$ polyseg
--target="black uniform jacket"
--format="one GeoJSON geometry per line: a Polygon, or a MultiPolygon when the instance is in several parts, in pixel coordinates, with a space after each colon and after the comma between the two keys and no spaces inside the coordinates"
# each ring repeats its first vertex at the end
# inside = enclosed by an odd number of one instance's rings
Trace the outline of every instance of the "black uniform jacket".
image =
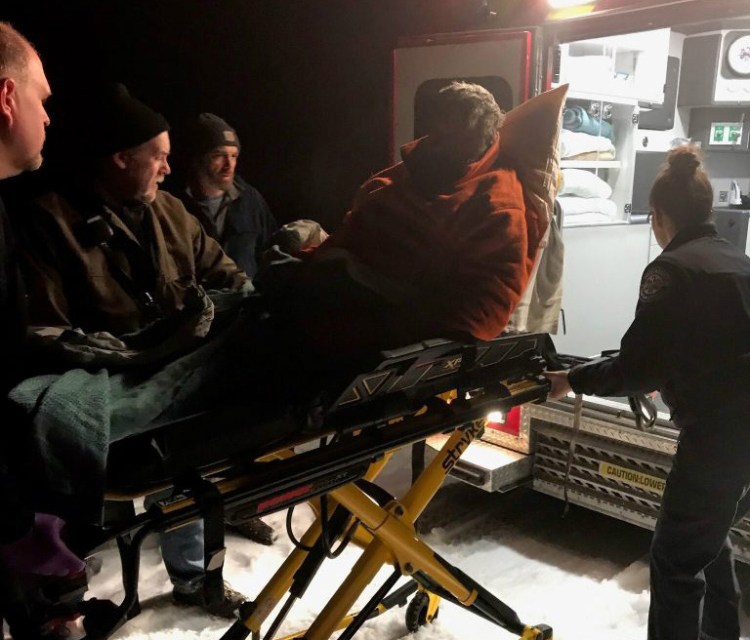
{"type": "Polygon", "coordinates": [[[714,225],[706,224],[682,229],[672,240],[660,256],[644,270],[635,319],[624,336],[617,356],[574,367],[570,373],[570,384],[576,393],[621,396],[660,390],[674,417],[685,415],[700,415],[720,406],[740,394],[750,393],[750,258],[717,235],[714,225]]]}

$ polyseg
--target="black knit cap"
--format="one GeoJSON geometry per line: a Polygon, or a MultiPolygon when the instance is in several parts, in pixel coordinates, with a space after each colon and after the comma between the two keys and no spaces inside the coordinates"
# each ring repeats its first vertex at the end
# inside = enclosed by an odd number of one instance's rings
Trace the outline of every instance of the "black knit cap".
{"type": "Polygon", "coordinates": [[[211,113],[201,113],[189,126],[186,132],[187,152],[193,156],[200,156],[218,147],[229,146],[240,148],[240,143],[235,129],[221,118],[211,113]]]}
{"type": "Polygon", "coordinates": [[[90,133],[89,150],[93,155],[102,157],[138,146],[152,139],[161,133],[169,130],[169,124],[164,117],[131,95],[122,83],[106,83],[95,88],[92,102],[93,110],[90,133]]]}

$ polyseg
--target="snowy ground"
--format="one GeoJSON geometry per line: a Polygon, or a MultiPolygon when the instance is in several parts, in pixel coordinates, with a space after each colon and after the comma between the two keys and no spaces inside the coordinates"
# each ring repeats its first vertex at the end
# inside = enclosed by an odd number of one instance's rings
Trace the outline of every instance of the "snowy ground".
{"type": "MultiPolygon", "coordinates": [[[[523,489],[504,495],[486,493],[459,483],[450,483],[443,488],[423,517],[431,530],[423,538],[441,554],[517,611],[524,623],[546,623],[554,628],[556,640],[585,640],[589,639],[630,640],[644,639],[648,602],[648,571],[646,561],[650,532],[575,507],[561,520],[562,504],[557,500],[523,489]]],[[[145,610],[120,631],[115,638],[133,640],[170,640],[219,639],[229,623],[169,604],[170,587],[154,541],[148,540],[140,586],[145,610]]],[[[515,637],[451,603],[442,604],[437,622],[411,636],[404,627],[404,609],[397,608],[369,623],[355,636],[361,640],[394,640],[408,637],[418,640],[471,640],[515,637]]],[[[266,519],[280,534],[273,548],[262,547],[236,537],[229,537],[225,576],[235,588],[254,598],[292,548],[283,531],[283,513],[266,519]]],[[[342,581],[359,552],[351,547],[338,560],[326,562],[302,602],[295,607],[281,630],[281,636],[306,627],[327,601],[336,585],[342,581]]],[[[118,597],[119,579],[114,549],[103,553],[104,571],[93,579],[91,593],[100,597],[118,597]]],[[[397,493],[403,486],[405,461],[402,457],[385,479],[386,487],[397,493]]],[[[295,530],[300,534],[312,518],[305,506],[296,508],[295,530]]],[[[750,638],[750,623],[746,619],[743,638],[750,638]]],[[[380,576],[384,579],[390,572],[386,568],[380,576]]],[[[379,585],[373,585],[365,600],[379,585]]]]}

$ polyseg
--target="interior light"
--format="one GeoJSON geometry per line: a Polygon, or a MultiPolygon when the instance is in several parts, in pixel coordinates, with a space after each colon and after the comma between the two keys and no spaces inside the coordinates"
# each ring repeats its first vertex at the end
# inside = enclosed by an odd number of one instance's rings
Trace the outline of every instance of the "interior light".
{"type": "MultiPolygon", "coordinates": [[[[558,9],[552,9],[546,18],[551,21],[559,21],[577,18],[590,14],[594,11],[595,3],[591,2],[584,3],[578,2],[576,5],[563,7],[558,9]]],[[[561,3],[563,0],[550,0],[550,2],[561,3]]]]}
{"type": "Polygon", "coordinates": [[[491,423],[501,424],[505,422],[505,416],[503,412],[497,411],[491,411],[487,416],[486,420],[491,423]]]}
{"type": "Polygon", "coordinates": [[[592,4],[592,0],[548,0],[549,6],[553,9],[562,9],[584,5],[588,4],[592,4]]]}

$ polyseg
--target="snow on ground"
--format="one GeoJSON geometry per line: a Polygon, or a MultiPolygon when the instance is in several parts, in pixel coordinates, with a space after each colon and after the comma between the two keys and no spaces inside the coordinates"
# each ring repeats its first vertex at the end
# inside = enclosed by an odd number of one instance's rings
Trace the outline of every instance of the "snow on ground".
{"type": "MultiPolygon", "coordinates": [[[[427,530],[424,541],[514,609],[525,623],[543,623],[553,626],[556,640],[581,640],[600,638],[611,640],[633,640],[644,638],[648,606],[648,532],[604,516],[573,507],[565,519],[561,519],[562,503],[524,488],[505,495],[489,494],[462,484],[448,482],[422,517],[427,530]]],[[[220,638],[229,622],[170,604],[170,585],[154,539],[146,542],[141,579],[141,598],[145,601],[143,613],[126,624],[115,637],[121,640],[212,640],[220,638]]],[[[411,636],[404,624],[405,608],[396,608],[366,624],[355,637],[359,640],[394,640],[407,637],[417,640],[471,640],[516,637],[455,605],[443,602],[436,622],[411,636]]],[[[225,576],[233,587],[254,598],[293,547],[284,534],[284,514],[276,514],[266,519],[280,534],[273,547],[264,547],[229,535],[225,576]]],[[[337,560],[325,562],[302,601],[295,606],[279,632],[281,636],[306,628],[347,574],[360,551],[351,546],[337,560]]],[[[120,581],[115,549],[103,551],[104,570],[92,580],[91,595],[119,598],[120,581]]],[[[407,461],[402,455],[384,477],[384,485],[398,495],[403,490],[407,461]]],[[[305,505],[296,508],[293,525],[299,537],[313,517],[305,505]]],[[[377,589],[378,581],[361,597],[360,606],[377,589]]],[[[750,638],[750,622],[743,620],[746,630],[742,638],[750,638]]],[[[378,577],[381,582],[391,573],[386,567],[378,577]]]]}

